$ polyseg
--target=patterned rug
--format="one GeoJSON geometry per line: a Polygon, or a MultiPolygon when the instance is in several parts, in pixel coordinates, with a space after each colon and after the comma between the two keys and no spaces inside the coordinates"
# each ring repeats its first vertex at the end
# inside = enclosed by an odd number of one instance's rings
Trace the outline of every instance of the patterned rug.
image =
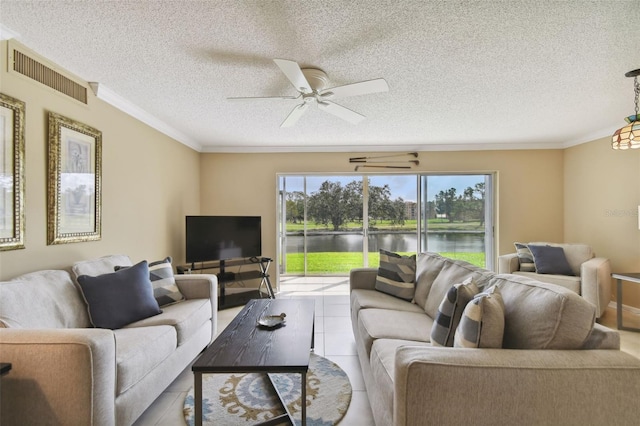
{"type": "MultiPolygon", "coordinates": [[[[247,425],[262,422],[285,413],[266,375],[259,373],[246,373],[242,374],[203,374],[203,425],[247,425]]],[[[352,389],[347,375],[338,365],[323,357],[311,353],[309,370],[307,374],[307,426],[325,426],[338,424],[346,412],[351,401],[352,389]]],[[[300,374],[287,373],[270,375],[299,426],[300,420],[301,395],[300,374]]],[[[184,416],[188,425],[194,426],[194,395],[192,387],[185,399],[184,406],[184,416]]]]}

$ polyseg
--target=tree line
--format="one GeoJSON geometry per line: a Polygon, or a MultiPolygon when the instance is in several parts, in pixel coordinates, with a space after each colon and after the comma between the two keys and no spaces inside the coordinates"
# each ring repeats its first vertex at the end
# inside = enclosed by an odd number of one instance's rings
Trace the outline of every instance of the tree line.
{"type": "Polygon", "coordinates": [[[446,219],[450,222],[459,221],[479,221],[481,226],[484,225],[485,208],[485,185],[483,181],[473,187],[468,187],[458,196],[456,188],[451,188],[445,191],[440,191],[435,197],[434,209],[436,216],[446,219]]]}
{"type": "MultiPolygon", "coordinates": [[[[303,223],[305,200],[307,204],[307,219],[337,231],[345,229],[348,222],[363,222],[363,180],[354,180],[344,185],[340,182],[332,182],[327,180],[320,185],[319,189],[305,197],[304,192],[299,191],[287,192],[286,197],[286,214],[287,220],[293,223],[303,223]]],[[[429,219],[443,218],[450,222],[459,221],[479,221],[480,225],[484,225],[484,207],[485,187],[484,183],[479,183],[472,187],[467,187],[459,196],[455,188],[439,192],[435,197],[435,201],[428,202],[427,211],[429,219]]],[[[368,211],[370,226],[374,228],[378,221],[385,221],[392,225],[404,225],[407,219],[407,204],[401,196],[393,199],[389,185],[378,186],[369,185],[368,211]]]]}

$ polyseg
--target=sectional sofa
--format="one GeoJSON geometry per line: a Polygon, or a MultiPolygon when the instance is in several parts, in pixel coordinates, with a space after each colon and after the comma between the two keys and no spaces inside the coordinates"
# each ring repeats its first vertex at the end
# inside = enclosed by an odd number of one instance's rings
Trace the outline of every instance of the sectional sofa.
{"type": "MultiPolygon", "coordinates": [[[[8,426],[19,425],[131,425],[146,409],[216,336],[217,300],[217,283],[215,275],[175,275],[175,283],[184,299],[161,307],[155,304],[153,315],[114,329],[93,327],[92,322],[97,321],[100,308],[90,304],[92,312],[87,309],[89,295],[86,285],[81,293],[79,281],[110,287],[119,283],[104,281],[119,269],[117,277],[127,277],[134,273],[150,273],[143,262],[133,265],[127,256],[115,255],[77,263],[65,270],[46,270],[29,273],[0,284],[0,360],[12,363],[12,370],[1,379],[0,424],[8,426]]],[[[117,309],[130,305],[133,296],[115,300],[117,309]]]]}
{"type": "Polygon", "coordinates": [[[416,261],[414,294],[410,301],[385,292],[376,268],[352,269],[350,276],[351,316],[358,354],[371,407],[377,426],[399,425],[598,425],[605,424],[630,425],[638,423],[639,413],[637,398],[640,393],[640,360],[620,350],[619,333],[595,323],[595,307],[571,290],[520,276],[494,273],[461,261],[445,258],[433,253],[420,253],[416,261]],[[459,291],[461,285],[475,285],[484,297],[475,296],[472,301],[499,300],[502,307],[500,321],[473,317],[477,310],[470,309],[471,301],[462,308],[463,318],[453,319],[443,307],[450,305],[453,286],[459,291]],[[469,348],[459,334],[466,331],[463,325],[478,325],[479,335],[493,335],[485,348],[479,340],[479,347],[469,348]],[[431,341],[435,335],[447,337],[437,345],[431,341]],[[443,335],[434,323],[449,325],[443,335]],[[494,329],[503,337],[496,342],[494,329]]]}

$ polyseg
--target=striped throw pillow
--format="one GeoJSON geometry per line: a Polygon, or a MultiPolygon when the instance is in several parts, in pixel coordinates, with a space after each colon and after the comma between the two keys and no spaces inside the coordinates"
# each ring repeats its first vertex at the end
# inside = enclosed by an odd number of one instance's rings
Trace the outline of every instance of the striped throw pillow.
{"type": "Polygon", "coordinates": [[[454,347],[471,348],[501,348],[503,339],[505,322],[504,317],[504,305],[502,297],[498,288],[494,286],[484,292],[479,294],[472,300],[466,306],[454,337],[454,347]]]}
{"type": "Polygon", "coordinates": [[[180,291],[176,284],[173,272],[172,261],[172,257],[168,257],[163,260],[149,263],[149,268],[150,278],[153,288],[154,296],[160,307],[165,306],[184,300],[185,298],[180,291]]]}
{"type": "Polygon", "coordinates": [[[473,281],[471,276],[462,283],[453,285],[446,294],[439,307],[431,332],[431,343],[435,346],[445,346],[452,347],[454,344],[454,335],[466,306],[480,291],[478,287],[473,281]]]}
{"type": "Polygon", "coordinates": [[[415,288],[416,256],[401,256],[399,254],[380,249],[380,263],[374,289],[408,301],[413,299],[415,288]]]}
{"type": "Polygon", "coordinates": [[[522,243],[517,242],[514,243],[519,262],[519,270],[525,272],[534,272],[536,271],[533,254],[527,245],[522,243]]]}

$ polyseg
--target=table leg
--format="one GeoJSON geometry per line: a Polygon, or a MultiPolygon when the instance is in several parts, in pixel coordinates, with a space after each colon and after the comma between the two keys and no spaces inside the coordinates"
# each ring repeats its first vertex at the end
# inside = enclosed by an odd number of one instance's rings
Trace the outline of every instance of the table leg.
{"type": "Polygon", "coordinates": [[[306,379],[307,373],[306,371],[301,373],[301,422],[302,426],[306,426],[306,418],[307,420],[306,411],[306,402],[307,400],[306,395],[307,381],[306,379]]]}
{"type": "Polygon", "coordinates": [[[622,281],[621,279],[617,279],[617,294],[616,298],[617,298],[616,302],[617,310],[617,327],[619,330],[622,329],[622,281]]]}
{"type": "Polygon", "coordinates": [[[194,420],[195,426],[201,426],[203,421],[202,416],[202,373],[198,372],[194,372],[194,420]]]}
{"type": "Polygon", "coordinates": [[[282,420],[288,419],[292,426],[295,426],[295,421],[292,413],[290,412],[280,391],[277,387],[271,373],[267,373],[267,376],[273,388],[276,393],[281,404],[285,412],[284,414],[275,417],[271,419],[264,422],[258,424],[259,426],[278,425],[282,424],[282,420]]]}
{"type": "Polygon", "coordinates": [[[623,279],[617,278],[617,299],[616,303],[617,315],[617,326],[618,330],[624,330],[629,331],[640,332],[640,328],[630,327],[625,327],[623,324],[623,313],[622,294],[623,292],[622,287],[622,283],[623,279]]]}

